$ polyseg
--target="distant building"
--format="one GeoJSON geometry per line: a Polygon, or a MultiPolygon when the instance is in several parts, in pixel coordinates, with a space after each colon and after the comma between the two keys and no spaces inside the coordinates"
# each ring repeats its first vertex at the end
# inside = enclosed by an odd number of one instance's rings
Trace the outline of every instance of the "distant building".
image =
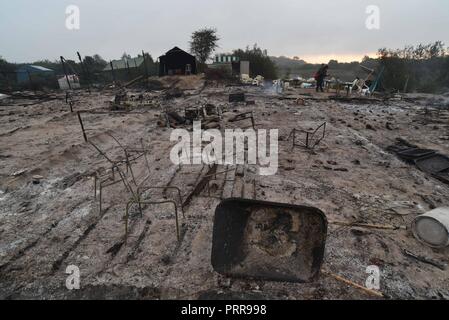
{"type": "Polygon", "coordinates": [[[238,57],[231,54],[217,54],[214,59],[214,63],[220,64],[221,63],[225,63],[238,62],[240,59],[238,57]]]}
{"type": "Polygon", "coordinates": [[[232,75],[236,76],[240,76],[244,74],[250,75],[250,65],[249,61],[240,61],[240,58],[231,54],[217,54],[214,59],[214,62],[208,67],[214,68],[227,69],[232,75]]]}
{"type": "Polygon", "coordinates": [[[67,75],[67,77],[65,76],[60,76],[58,79],[59,88],[62,90],[77,89],[81,88],[79,78],[77,75],[67,75]],[[68,78],[68,82],[67,80],[68,78]],[[70,86],[69,84],[70,82],[70,86]]]}
{"type": "Polygon", "coordinates": [[[54,71],[50,69],[44,67],[33,65],[25,65],[16,70],[18,84],[42,84],[50,81],[54,81],[54,71]]]}
{"type": "Polygon", "coordinates": [[[177,47],[175,47],[159,58],[159,76],[172,75],[188,75],[197,73],[197,63],[195,57],[177,47]]]}
{"type": "Polygon", "coordinates": [[[240,61],[240,66],[239,71],[240,75],[245,74],[251,75],[250,74],[250,62],[248,61],[240,61]]]}

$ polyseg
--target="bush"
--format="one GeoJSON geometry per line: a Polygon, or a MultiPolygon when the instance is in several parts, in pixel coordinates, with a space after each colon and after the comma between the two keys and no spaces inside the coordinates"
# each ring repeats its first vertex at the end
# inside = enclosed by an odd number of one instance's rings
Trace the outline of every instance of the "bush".
{"type": "Polygon", "coordinates": [[[425,45],[420,44],[417,47],[409,46],[401,50],[381,49],[378,52],[381,64],[385,67],[385,71],[383,79],[383,87],[403,91],[407,82],[407,91],[417,91],[421,92],[434,93],[443,89],[447,84],[449,80],[449,56],[442,43],[439,41],[433,44],[425,45]]]}
{"type": "Polygon", "coordinates": [[[260,48],[255,44],[251,50],[248,46],[245,50],[239,49],[234,51],[234,55],[240,58],[241,61],[250,61],[250,76],[254,78],[259,75],[263,76],[265,79],[272,80],[278,78],[276,66],[274,62],[270,58],[267,53],[267,51],[260,48]]]}

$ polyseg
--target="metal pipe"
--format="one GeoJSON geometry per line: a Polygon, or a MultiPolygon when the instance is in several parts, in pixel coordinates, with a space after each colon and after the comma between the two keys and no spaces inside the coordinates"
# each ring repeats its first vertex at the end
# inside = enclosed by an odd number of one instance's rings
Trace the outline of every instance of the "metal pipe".
{"type": "Polygon", "coordinates": [[[144,59],[144,64],[146,79],[146,85],[148,89],[149,74],[148,69],[146,62],[145,52],[142,49],[143,61],[144,59]]]}
{"type": "Polygon", "coordinates": [[[114,69],[112,61],[110,61],[111,70],[113,81],[114,85],[116,81],[114,70],[114,69]]]}
{"type": "Polygon", "coordinates": [[[80,123],[83,135],[85,142],[88,142],[87,135],[86,135],[84,127],[81,116],[81,112],[78,111],[77,114],[78,119],[80,123]]]}
{"type": "Polygon", "coordinates": [[[66,80],[68,84],[69,89],[72,90],[71,83],[70,83],[66,68],[64,61],[65,60],[63,56],[60,57],[60,58],[62,66],[66,79],[66,80]]]}

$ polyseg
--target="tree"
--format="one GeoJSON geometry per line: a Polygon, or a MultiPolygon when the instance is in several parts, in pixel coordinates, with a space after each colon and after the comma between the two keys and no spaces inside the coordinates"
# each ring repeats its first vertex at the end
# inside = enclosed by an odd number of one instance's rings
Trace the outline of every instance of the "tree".
{"type": "Polygon", "coordinates": [[[95,73],[100,72],[106,67],[108,63],[100,56],[97,54],[93,55],[95,56],[85,56],[84,59],[84,63],[89,71],[91,73],[95,73]]]}
{"type": "Polygon", "coordinates": [[[267,54],[266,50],[263,50],[255,44],[252,48],[247,47],[246,50],[239,49],[234,51],[234,55],[240,58],[241,61],[250,61],[250,75],[253,77],[260,75],[268,79],[277,79],[277,71],[275,63],[273,62],[267,54]]]}
{"type": "Polygon", "coordinates": [[[217,36],[217,30],[212,28],[204,28],[197,31],[193,32],[190,43],[190,49],[191,53],[195,55],[199,61],[204,65],[218,46],[217,42],[221,39],[217,36]]]}
{"type": "Polygon", "coordinates": [[[408,91],[416,91],[433,93],[446,87],[447,80],[449,77],[449,56],[446,55],[446,50],[444,44],[440,41],[435,41],[437,42],[424,45],[420,43],[417,47],[411,46],[407,46],[403,49],[397,49],[393,50],[385,48],[380,49],[378,53],[380,62],[385,69],[383,76],[383,82],[384,86],[392,89],[403,90],[406,82],[408,91]]]}
{"type": "Polygon", "coordinates": [[[444,43],[443,43],[440,41],[436,41],[434,44],[430,45],[429,52],[430,59],[431,58],[443,57],[445,54],[445,50],[444,43]]]}
{"type": "Polygon", "coordinates": [[[17,66],[15,64],[9,63],[4,59],[0,56],[0,91],[7,89],[11,89],[10,86],[13,81],[14,78],[15,80],[15,76],[14,72],[17,66]]]}
{"type": "Polygon", "coordinates": [[[121,58],[123,60],[132,59],[131,55],[126,53],[127,52],[124,52],[121,58]]]}
{"type": "Polygon", "coordinates": [[[93,57],[93,58],[95,62],[95,63],[103,65],[107,65],[107,61],[102,58],[99,54],[95,54],[93,57]]]}
{"type": "Polygon", "coordinates": [[[4,59],[0,56],[0,72],[13,72],[15,70],[16,66],[13,64],[9,63],[4,59]]]}
{"type": "Polygon", "coordinates": [[[84,64],[85,67],[88,73],[90,80],[90,81],[99,82],[106,81],[103,77],[102,72],[104,69],[108,64],[108,62],[103,59],[100,55],[96,54],[92,56],[85,56],[83,60],[84,64]]]}
{"type": "Polygon", "coordinates": [[[334,68],[338,66],[339,64],[340,63],[336,60],[332,59],[328,62],[329,68],[334,68]]]}
{"type": "Polygon", "coordinates": [[[291,68],[288,67],[285,72],[285,79],[290,79],[291,77],[291,72],[292,72],[291,68]]]}

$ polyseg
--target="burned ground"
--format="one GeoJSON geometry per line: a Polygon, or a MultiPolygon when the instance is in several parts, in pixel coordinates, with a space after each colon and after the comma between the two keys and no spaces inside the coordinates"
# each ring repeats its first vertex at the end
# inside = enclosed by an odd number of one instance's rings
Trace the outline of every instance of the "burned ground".
{"type": "MultiPolygon", "coordinates": [[[[330,100],[328,94],[305,94],[298,89],[291,89],[282,95],[275,95],[254,87],[226,87],[222,85],[205,85],[196,80],[181,96],[169,97],[162,91],[144,92],[145,103],[135,103],[133,113],[109,113],[109,101],[115,96],[113,91],[78,92],[74,110],[105,111],[109,114],[86,114],[83,119],[90,140],[113,158],[120,159],[124,154],[110,134],[128,148],[140,148],[140,138],[147,151],[150,174],[145,186],[175,186],[181,190],[183,199],[189,199],[184,209],[185,219],[179,212],[181,228],[179,243],[177,239],[174,210],[170,204],[144,206],[142,216],[132,207],[128,240],[124,242],[124,222],[125,206],[130,197],[121,184],[105,189],[102,212],[94,195],[94,173],[101,168],[108,168],[109,164],[90,144],[84,141],[76,113],[71,113],[61,93],[55,100],[32,104],[18,102],[0,105],[0,176],[0,298],[64,298],[191,299],[221,297],[284,299],[371,299],[375,297],[323,274],[314,283],[300,284],[228,278],[215,273],[210,263],[214,212],[220,200],[195,187],[206,173],[202,165],[175,167],[168,157],[175,142],[170,142],[170,129],[160,126],[161,113],[166,106],[183,114],[184,108],[210,104],[224,108],[224,120],[242,112],[253,111],[257,129],[279,129],[279,170],[275,176],[255,176],[255,185],[237,176],[233,186],[227,186],[222,176],[217,178],[217,185],[225,185],[223,197],[255,197],[259,200],[312,206],[324,211],[329,222],[323,270],[339,275],[361,285],[365,285],[367,266],[378,265],[381,271],[381,292],[387,297],[406,299],[449,298],[449,272],[403,255],[403,249],[447,264],[448,249],[431,249],[418,242],[409,230],[411,222],[416,216],[433,208],[449,205],[449,186],[399,159],[386,149],[399,139],[449,155],[449,116],[447,98],[424,95],[409,95],[388,100],[346,101],[330,100]],[[293,128],[309,130],[324,122],[328,123],[325,139],[312,151],[293,146],[287,138],[293,128]],[[68,265],[79,266],[81,274],[81,291],[67,291],[65,270],[68,265]],[[256,104],[228,103],[228,94],[241,89],[256,104]],[[408,229],[381,229],[332,223],[337,221],[404,227],[408,229]],[[39,184],[32,184],[34,174],[44,177],[39,184]],[[297,104],[297,97],[304,97],[305,105],[297,104]]],[[[137,179],[144,179],[148,168],[141,157],[132,167],[137,179]]],[[[148,197],[152,199],[170,198],[170,191],[153,191],[148,197]]],[[[251,125],[241,122],[229,124],[234,127],[251,125]]]]}

